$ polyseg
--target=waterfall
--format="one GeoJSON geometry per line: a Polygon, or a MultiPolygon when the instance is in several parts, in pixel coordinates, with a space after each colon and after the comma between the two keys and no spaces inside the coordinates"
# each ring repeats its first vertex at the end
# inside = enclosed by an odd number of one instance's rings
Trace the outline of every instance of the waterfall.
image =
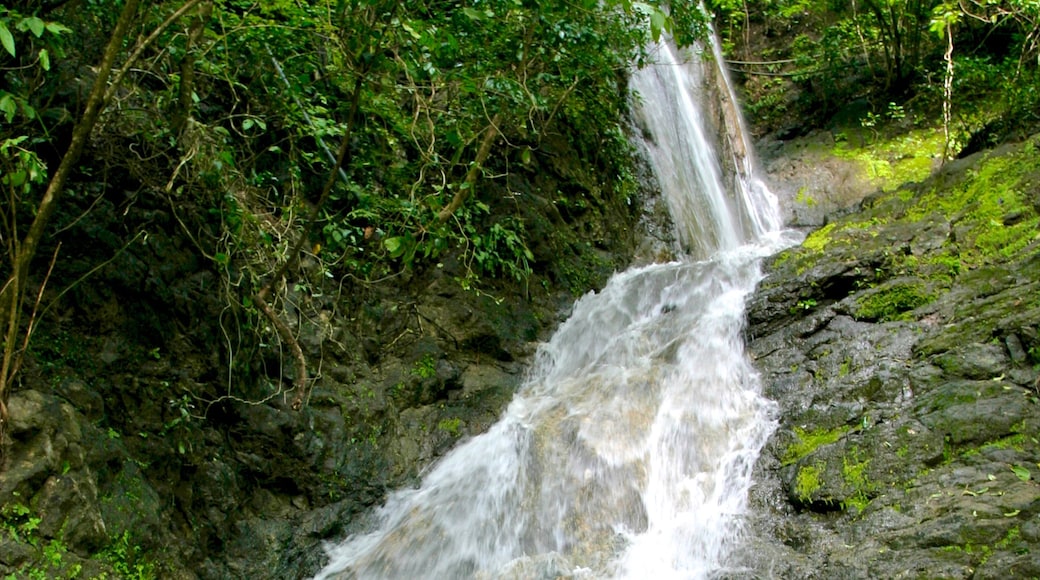
{"type": "Polygon", "coordinates": [[[655,61],[632,76],[631,85],[638,95],[637,121],[646,135],[641,143],[652,165],[678,230],[678,237],[686,253],[693,258],[706,258],[780,229],[780,220],[775,197],[758,177],[754,159],[730,80],[717,42],[712,43],[712,59],[701,58],[696,47],[680,50],[670,43],[658,42],[654,49],[655,61]],[[718,158],[722,150],[730,153],[727,165],[718,158]],[[713,119],[709,104],[714,102],[719,112],[713,119]]]}
{"type": "MultiPolygon", "coordinates": [[[[699,59],[678,58],[674,47],[660,44],[658,62],[634,73],[645,146],[689,258],[616,273],[601,292],[583,296],[553,338],[539,349],[527,380],[498,422],[489,431],[457,446],[430,471],[418,488],[396,491],[376,515],[374,529],[328,548],[330,563],[316,578],[396,579],[401,578],[702,578],[726,568],[726,554],[738,535],[754,460],[773,428],[772,404],[761,396],[757,375],[744,354],[741,333],[745,298],[760,278],[758,260],[778,247],[776,200],[754,176],[753,163],[740,126],[713,132],[702,115],[703,84],[713,76],[699,59]],[[730,152],[728,164],[719,163],[719,150],[730,152]],[[729,143],[720,147],[713,139],[720,133],[729,143]]],[[[729,86],[722,90],[730,101],[729,124],[740,121],[729,86]]]]}

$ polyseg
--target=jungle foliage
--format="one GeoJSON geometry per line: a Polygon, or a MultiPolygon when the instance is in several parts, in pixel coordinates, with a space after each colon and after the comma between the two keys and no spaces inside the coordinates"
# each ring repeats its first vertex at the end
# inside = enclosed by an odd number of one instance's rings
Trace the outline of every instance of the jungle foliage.
{"type": "MultiPolygon", "coordinates": [[[[703,32],[704,19],[695,8],[676,2],[670,17],[657,2],[518,0],[175,0],[171,1],[17,0],[0,4],[0,172],[3,189],[0,234],[6,256],[0,267],[0,324],[5,352],[0,380],[0,427],[4,426],[4,403],[42,309],[52,268],[62,268],[61,234],[104,200],[126,216],[137,205],[166,207],[203,262],[220,275],[222,297],[235,316],[234,327],[276,334],[296,360],[297,407],[305,393],[306,363],[284,320],[294,288],[285,275],[306,261],[321,279],[351,280],[367,284],[389,280],[404,269],[432,267],[449,251],[464,265],[457,281],[468,289],[497,278],[526,279],[534,265],[519,207],[528,201],[507,186],[510,172],[543,162],[545,139],[563,140],[593,165],[588,172],[614,177],[611,195],[631,192],[630,152],[622,126],[626,104],[625,75],[643,57],[648,37],[670,32],[684,42],[703,32]],[[496,183],[494,200],[483,185],[496,183]]],[[[95,232],[129,245],[148,243],[147,224],[126,221],[117,232],[95,232]]]]}
{"type": "Polygon", "coordinates": [[[892,102],[909,111],[944,111],[948,156],[977,150],[1040,124],[1040,2],[1033,0],[854,0],[850,2],[827,0],[712,0],[708,2],[734,68],[745,76],[749,109],[767,128],[780,128],[786,125],[819,126],[850,103],[866,100],[870,114],[881,117],[892,102]],[[766,38],[789,37],[788,43],[769,43],[766,38]],[[764,46],[771,46],[760,57],[752,58],[764,46]]]}

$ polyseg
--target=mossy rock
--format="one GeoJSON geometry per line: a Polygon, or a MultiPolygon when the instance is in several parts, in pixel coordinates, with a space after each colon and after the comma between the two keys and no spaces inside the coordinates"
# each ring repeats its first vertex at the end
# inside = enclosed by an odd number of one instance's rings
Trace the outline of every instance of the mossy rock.
{"type": "Polygon", "coordinates": [[[857,298],[853,315],[857,320],[873,322],[883,322],[906,319],[910,317],[912,311],[928,304],[935,300],[935,296],[924,283],[917,282],[897,281],[870,290],[857,298]]]}

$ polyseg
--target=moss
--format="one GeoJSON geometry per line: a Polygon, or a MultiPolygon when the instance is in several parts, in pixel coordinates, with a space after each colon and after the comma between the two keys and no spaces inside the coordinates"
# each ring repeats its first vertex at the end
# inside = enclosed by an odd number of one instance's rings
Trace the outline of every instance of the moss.
{"type": "Polygon", "coordinates": [[[817,204],[816,200],[807,193],[807,187],[803,186],[797,192],[794,200],[798,203],[802,203],[808,207],[813,207],[817,204]]]}
{"type": "Polygon", "coordinates": [[[804,466],[800,468],[796,477],[795,488],[795,494],[801,502],[808,502],[817,491],[821,488],[822,484],[821,478],[822,472],[818,466],[804,466]]]}
{"type": "Polygon", "coordinates": [[[1026,444],[1031,440],[1024,434],[1018,433],[984,444],[981,448],[985,450],[991,449],[998,450],[1011,449],[1024,452],[1026,444]]]}
{"type": "Polygon", "coordinates": [[[943,133],[932,127],[922,127],[890,137],[875,135],[871,142],[856,146],[849,141],[839,141],[832,150],[833,155],[855,162],[859,166],[861,174],[870,182],[883,191],[893,191],[905,183],[922,181],[932,173],[933,157],[943,151],[943,133]]]}
{"type": "Polygon", "coordinates": [[[1025,451],[1029,439],[1025,434],[1018,433],[987,442],[977,446],[972,446],[962,450],[958,453],[957,457],[963,459],[969,458],[980,454],[985,451],[996,450],[1006,450],[1025,451]]]}
{"type": "Polygon", "coordinates": [[[850,371],[852,362],[850,358],[846,357],[843,361],[839,367],[838,374],[839,378],[844,377],[848,375],[850,371]]]}
{"type": "Polygon", "coordinates": [[[414,362],[411,372],[414,376],[425,379],[434,377],[436,374],[436,361],[432,354],[426,354],[420,359],[414,362]]]}
{"type": "Polygon", "coordinates": [[[976,267],[1012,258],[1037,239],[1037,230],[1040,220],[1029,196],[1031,180],[1035,179],[1035,149],[1028,144],[1012,153],[995,154],[984,158],[958,182],[952,184],[939,181],[933,188],[914,200],[906,215],[911,221],[919,221],[938,211],[951,221],[957,233],[957,256],[961,263],[970,267],[976,267]]]}
{"type": "Polygon", "coordinates": [[[802,246],[807,249],[814,252],[822,252],[824,248],[831,240],[831,234],[836,227],[836,223],[830,223],[813,232],[803,241],[802,246]]]}
{"type": "Polygon", "coordinates": [[[779,253],[774,260],[772,264],[774,268],[778,268],[791,259],[794,254],[793,250],[788,249],[779,253]]]}
{"type": "Polygon", "coordinates": [[[843,458],[842,474],[846,488],[849,492],[843,502],[843,508],[848,509],[852,508],[861,513],[870,502],[872,495],[877,491],[877,485],[868,478],[867,473],[870,460],[860,458],[858,449],[853,448],[850,453],[843,458]]]}
{"type": "Polygon", "coordinates": [[[882,322],[903,319],[908,312],[932,302],[936,298],[920,283],[900,283],[884,287],[857,300],[857,307],[853,315],[857,320],[882,322]]]}
{"type": "Polygon", "coordinates": [[[874,216],[866,220],[856,221],[852,221],[841,223],[834,233],[845,232],[867,232],[871,237],[875,237],[879,234],[878,230],[879,226],[883,226],[891,220],[874,216]]]}
{"type": "Polygon", "coordinates": [[[457,418],[444,419],[438,422],[437,427],[438,430],[443,431],[451,435],[456,436],[459,434],[461,425],[461,419],[457,418]]]}
{"type": "Polygon", "coordinates": [[[1022,533],[1018,526],[1013,526],[1000,541],[997,542],[994,547],[1000,550],[1007,550],[1018,542],[1022,533]]]}
{"type": "Polygon", "coordinates": [[[949,253],[943,253],[927,257],[921,264],[922,270],[930,270],[931,277],[936,278],[940,278],[948,281],[954,279],[960,274],[962,265],[961,259],[957,256],[949,253]]]}
{"type": "Polygon", "coordinates": [[[793,428],[797,441],[788,446],[781,458],[782,465],[790,465],[814,452],[819,447],[834,443],[851,429],[847,426],[842,426],[835,429],[819,429],[807,431],[799,427],[793,428]]]}

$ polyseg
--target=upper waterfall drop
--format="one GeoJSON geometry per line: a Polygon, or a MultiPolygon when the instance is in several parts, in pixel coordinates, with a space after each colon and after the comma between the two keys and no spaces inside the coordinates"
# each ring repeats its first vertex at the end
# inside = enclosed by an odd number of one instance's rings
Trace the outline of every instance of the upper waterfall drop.
{"type": "Polygon", "coordinates": [[[684,251],[694,258],[707,258],[720,251],[730,250],[780,229],[781,223],[776,198],[760,178],[738,103],[717,42],[712,38],[707,59],[700,45],[680,49],[664,38],[651,48],[651,62],[633,73],[630,84],[636,100],[636,121],[643,135],[639,142],[651,164],[678,231],[678,237],[684,251]]]}
{"type": "Polygon", "coordinates": [[[661,45],[659,62],[633,74],[647,150],[688,256],[685,260],[634,268],[614,275],[602,291],[584,296],[551,340],[540,347],[527,379],[499,421],[485,433],[460,444],[432,468],[418,488],[396,491],[374,515],[374,528],[329,548],[330,563],[316,578],[387,579],[410,578],[464,579],[609,578],[700,579],[725,569],[727,554],[737,540],[754,462],[774,426],[772,403],[762,397],[757,375],[744,353],[742,337],[744,299],[759,280],[759,258],[776,249],[776,202],[766,188],[756,185],[749,146],[730,141],[743,130],[723,122],[739,116],[728,85],[729,105],[717,105],[719,123],[711,127],[703,113],[707,72],[696,73],[696,62],[681,62],[671,47],[661,45]]]}

